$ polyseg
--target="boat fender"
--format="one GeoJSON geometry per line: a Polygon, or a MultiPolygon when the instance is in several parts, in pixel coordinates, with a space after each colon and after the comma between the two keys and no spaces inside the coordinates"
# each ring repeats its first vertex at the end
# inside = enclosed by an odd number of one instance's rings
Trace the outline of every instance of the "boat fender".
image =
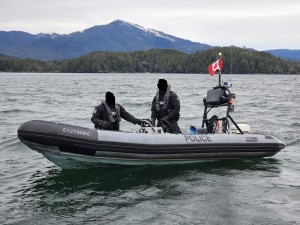
{"type": "Polygon", "coordinates": [[[216,129],[215,133],[218,134],[222,133],[222,131],[221,127],[220,122],[218,119],[216,122],[216,129]]]}
{"type": "Polygon", "coordinates": [[[235,94],[233,93],[231,93],[231,98],[229,99],[230,111],[234,111],[235,98],[235,94]]]}

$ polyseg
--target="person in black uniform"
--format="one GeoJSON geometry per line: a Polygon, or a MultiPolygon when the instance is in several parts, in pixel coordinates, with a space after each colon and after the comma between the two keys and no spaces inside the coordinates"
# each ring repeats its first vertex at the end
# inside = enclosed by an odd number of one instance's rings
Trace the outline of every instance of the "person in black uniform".
{"type": "Polygon", "coordinates": [[[110,92],[106,92],[106,97],[105,101],[104,101],[94,109],[93,114],[91,120],[95,125],[95,128],[99,129],[110,130],[119,130],[120,126],[119,123],[121,119],[122,118],[134,124],[138,124],[141,125],[142,121],[142,120],[136,118],[127,112],[120,104],[116,104],[115,102],[115,98],[114,94],[110,92]]]}
{"type": "Polygon", "coordinates": [[[163,122],[161,121],[166,120],[170,125],[169,129],[170,133],[181,133],[180,127],[178,125],[177,121],[179,120],[180,114],[180,101],[178,97],[174,92],[170,90],[170,86],[165,79],[159,79],[157,86],[158,88],[157,92],[153,99],[152,103],[151,112],[151,122],[154,126],[157,118],[157,126],[161,126],[163,122]]]}

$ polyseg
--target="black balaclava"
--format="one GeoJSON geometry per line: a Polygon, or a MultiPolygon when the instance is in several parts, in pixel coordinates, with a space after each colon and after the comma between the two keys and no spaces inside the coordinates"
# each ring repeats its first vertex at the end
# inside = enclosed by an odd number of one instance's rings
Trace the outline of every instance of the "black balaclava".
{"type": "Polygon", "coordinates": [[[168,86],[167,81],[164,79],[159,79],[157,86],[158,87],[160,91],[166,91],[168,86]]]}
{"type": "Polygon", "coordinates": [[[115,98],[114,94],[110,92],[106,92],[106,103],[110,105],[115,105],[115,98]]]}

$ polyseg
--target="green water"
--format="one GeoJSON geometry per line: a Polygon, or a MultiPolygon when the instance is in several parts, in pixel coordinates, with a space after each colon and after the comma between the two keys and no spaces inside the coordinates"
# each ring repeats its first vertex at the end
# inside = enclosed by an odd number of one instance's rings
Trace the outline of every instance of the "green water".
{"type": "MultiPolygon", "coordinates": [[[[29,149],[18,140],[16,133],[18,126],[28,120],[39,119],[67,123],[87,127],[92,127],[90,119],[95,105],[99,104],[106,91],[110,90],[116,95],[117,101],[128,111],[138,118],[149,117],[151,104],[158,78],[166,78],[172,85],[172,89],[179,95],[181,102],[181,117],[179,124],[182,130],[188,130],[190,124],[199,124],[204,110],[202,100],[208,89],[217,83],[217,78],[205,75],[159,74],[15,74],[5,73],[0,76],[0,224],[224,224],[300,224],[300,159],[299,155],[300,145],[300,116],[298,107],[300,102],[300,76],[270,75],[224,75],[224,78],[233,83],[232,91],[237,95],[235,111],[232,115],[236,121],[249,123],[253,132],[273,135],[286,143],[288,147],[272,158],[251,160],[226,160],[185,165],[153,166],[125,166],[80,170],[63,170],[48,161],[40,154],[29,149]]],[[[123,121],[121,125],[122,130],[136,131],[138,127],[123,121]]]]}

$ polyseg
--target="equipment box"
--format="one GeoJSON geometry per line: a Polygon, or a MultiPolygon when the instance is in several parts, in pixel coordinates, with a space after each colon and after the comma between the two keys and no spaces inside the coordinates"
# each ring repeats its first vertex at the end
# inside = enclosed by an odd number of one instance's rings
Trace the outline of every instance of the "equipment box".
{"type": "Polygon", "coordinates": [[[226,103],[227,95],[225,91],[225,90],[219,88],[217,89],[208,90],[206,99],[206,103],[209,105],[217,105],[226,103]]]}

